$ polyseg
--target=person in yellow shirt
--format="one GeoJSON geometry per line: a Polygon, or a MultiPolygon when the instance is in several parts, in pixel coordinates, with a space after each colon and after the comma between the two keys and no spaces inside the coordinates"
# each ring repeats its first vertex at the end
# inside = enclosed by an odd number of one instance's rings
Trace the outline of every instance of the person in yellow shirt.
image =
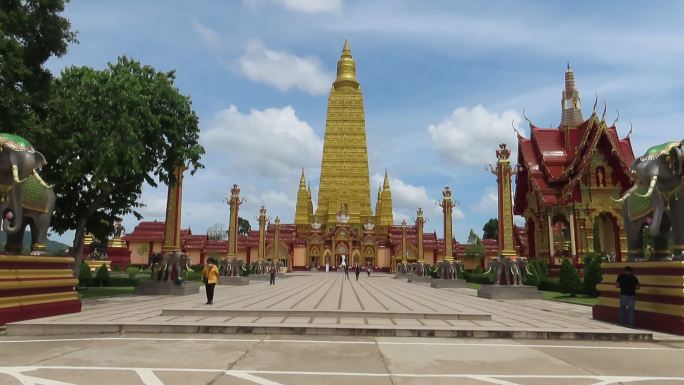
{"type": "Polygon", "coordinates": [[[207,300],[206,304],[213,304],[214,291],[216,284],[220,282],[218,266],[214,258],[209,258],[203,270],[202,274],[205,285],[207,300]]]}

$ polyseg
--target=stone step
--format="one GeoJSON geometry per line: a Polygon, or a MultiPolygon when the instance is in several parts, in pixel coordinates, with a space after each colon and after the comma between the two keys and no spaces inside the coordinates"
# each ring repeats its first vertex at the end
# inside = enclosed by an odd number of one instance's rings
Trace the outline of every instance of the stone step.
{"type": "Polygon", "coordinates": [[[445,320],[480,320],[487,321],[491,320],[491,315],[483,313],[436,313],[414,312],[371,311],[363,310],[321,310],[299,309],[201,309],[176,308],[162,309],[161,316],[168,316],[238,317],[318,317],[341,318],[373,318],[396,319],[422,319],[445,320]]]}
{"type": "Polygon", "coordinates": [[[633,331],[565,330],[561,329],[547,330],[532,330],[508,328],[504,329],[486,328],[426,327],[366,325],[286,325],[275,323],[271,324],[219,325],[200,325],[196,323],[174,324],[125,323],[113,324],[109,323],[80,325],[53,322],[45,324],[33,323],[21,323],[9,324],[7,334],[11,336],[33,336],[83,334],[96,334],[113,333],[118,334],[141,333],[176,333],[196,334],[205,333],[218,334],[299,335],[403,337],[468,338],[497,339],[558,340],[626,341],[653,341],[653,334],[649,332],[633,331]]]}

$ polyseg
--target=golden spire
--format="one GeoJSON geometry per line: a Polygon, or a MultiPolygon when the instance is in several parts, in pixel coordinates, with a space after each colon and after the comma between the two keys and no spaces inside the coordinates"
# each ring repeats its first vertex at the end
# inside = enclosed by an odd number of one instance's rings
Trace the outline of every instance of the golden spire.
{"type": "Polygon", "coordinates": [[[299,188],[297,193],[297,197],[295,217],[295,225],[305,225],[309,223],[310,196],[307,187],[304,173],[304,169],[302,167],[302,171],[299,184],[299,188]]]}
{"type": "Polygon", "coordinates": [[[383,184],[383,190],[389,190],[390,188],[389,180],[387,170],[386,168],[385,172],[383,184]]]}
{"type": "Polygon", "coordinates": [[[355,62],[351,54],[350,46],[348,40],[345,40],[341,57],[337,64],[337,77],[333,85],[335,89],[347,88],[348,87],[358,89],[359,87],[359,83],[356,77],[356,67],[355,62]]]}

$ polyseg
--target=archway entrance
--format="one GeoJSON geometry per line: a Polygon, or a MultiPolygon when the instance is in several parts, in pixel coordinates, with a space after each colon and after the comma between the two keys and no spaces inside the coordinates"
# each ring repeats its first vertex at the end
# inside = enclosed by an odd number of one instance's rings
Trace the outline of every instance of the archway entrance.
{"type": "Polygon", "coordinates": [[[594,227],[593,231],[594,237],[594,251],[600,255],[606,257],[610,260],[619,260],[620,256],[619,229],[616,218],[611,213],[604,212],[596,216],[594,222],[594,227]]]}
{"type": "Polygon", "coordinates": [[[553,249],[552,261],[554,265],[561,265],[563,258],[572,258],[571,234],[570,225],[567,219],[564,215],[557,215],[553,217],[552,233],[553,235],[553,249]]]}
{"type": "Polygon", "coordinates": [[[345,243],[341,242],[339,242],[335,250],[335,267],[339,268],[342,264],[343,260],[346,265],[350,266],[349,255],[349,249],[348,247],[345,243]]]}

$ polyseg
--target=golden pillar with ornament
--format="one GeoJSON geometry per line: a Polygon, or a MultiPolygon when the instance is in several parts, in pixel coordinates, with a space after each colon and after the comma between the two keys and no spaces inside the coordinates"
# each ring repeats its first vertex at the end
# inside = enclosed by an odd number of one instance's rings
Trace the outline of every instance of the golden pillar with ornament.
{"type": "Polygon", "coordinates": [[[227,254],[228,258],[237,258],[238,230],[238,216],[239,206],[245,202],[244,198],[240,199],[240,189],[237,184],[234,184],[231,190],[231,196],[224,201],[229,205],[230,209],[228,241],[228,252],[227,254]]]}
{"type": "Polygon", "coordinates": [[[418,208],[417,212],[417,216],[415,222],[417,232],[418,250],[418,257],[417,255],[419,265],[424,263],[424,256],[423,231],[425,220],[422,208],[418,208]]]}
{"type": "Polygon", "coordinates": [[[452,200],[452,193],[448,185],[444,187],[443,194],[443,201],[439,204],[443,211],[444,225],[444,235],[445,251],[444,260],[449,261],[454,261],[453,252],[453,245],[452,238],[453,240],[452,216],[452,210],[455,204],[452,200]]]}
{"type": "Polygon", "coordinates": [[[511,169],[510,160],[510,151],[505,143],[501,143],[498,150],[496,150],[497,162],[495,171],[490,165],[491,172],[497,177],[498,197],[498,237],[499,255],[509,257],[516,257],[516,252],[513,240],[514,231],[513,224],[513,212],[511,196],[511,175],[516,172],[511,169]]]}
{"type": "Polygon", "coordinates": [[[407,223],[405,219],[403,219],[401,224],[402,232],[401,248],[402,260],[402,264],[407,264],[407,250],[408,252],[407,245],[407,223]]]}
{"type": "Polygon", "coordinates": [[[260,214],[258,218],[259,228],[259,233],[258,256],[258,261],[265,261],[265,239],[266,227],[268,220],[266,216],[266,208],[262,205],[260,209],[260,214]]]}
{"type": "Polygon", "coordinates": [[[279,246],[280,238],[280,220],[278,216],[277,215],[274,221],[275,228],[274,233],[273,256],[273,262],[277,264],[280,260],[280,250],[279,246]]]}
{"type": "Polygon", "coordinates": [[[164,242],[162,246],[162,252],[169,253],[181,251],[180,227],[181,223],[182,190],[183,176],[184,172],[187,168],[183,163],[175,168],[174,173],[175,181],[170,182],[168,188],[165,227],[165,235],[164,242]]]}

